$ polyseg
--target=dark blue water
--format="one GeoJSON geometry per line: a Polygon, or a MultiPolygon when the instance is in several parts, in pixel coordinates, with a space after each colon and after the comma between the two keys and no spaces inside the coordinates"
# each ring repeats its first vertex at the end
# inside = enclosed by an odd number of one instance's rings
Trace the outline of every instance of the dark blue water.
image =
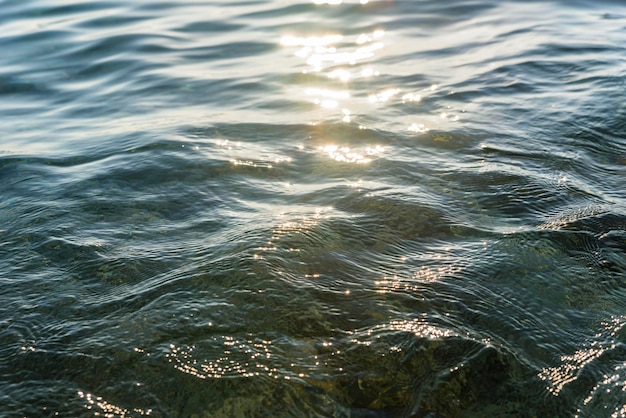
{"type": "Polygon", "coordinates": [[[117,1],[0,0],[0,415],[4,417],[277,417],[626,417],[626,4],[622,1],[372,0],[368,1],[117,1]]]}

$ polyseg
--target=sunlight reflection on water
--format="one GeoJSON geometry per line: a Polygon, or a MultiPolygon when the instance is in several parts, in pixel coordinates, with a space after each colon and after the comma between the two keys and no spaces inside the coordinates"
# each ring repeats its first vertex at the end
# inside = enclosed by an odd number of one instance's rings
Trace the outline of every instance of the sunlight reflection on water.
{"type": "Polygon", "coordinates": [[[5,121],[0,151],[0,296],[0,353],[9,360],[0,366],[2,406],[20,416],[237,416],[556,416],[605,417],[622,415],[626,370],[623,366],[625,241],[624,166],[624,14],[615,1],[401,1],[329,0],[174,3],[145,1],[123,4],[32,0],[3,2],[0,66],[0,116],[5,121]]]}

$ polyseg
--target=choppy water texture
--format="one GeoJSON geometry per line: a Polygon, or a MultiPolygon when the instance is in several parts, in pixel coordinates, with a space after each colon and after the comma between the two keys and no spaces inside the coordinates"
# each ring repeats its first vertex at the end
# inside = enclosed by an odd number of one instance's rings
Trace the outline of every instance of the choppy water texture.
{"type": "Polygon", "coordinates": [[[120,1],[1,0],[0,5],[0,377],[0,415],[8,417],[270,417],[626,417],[626,5],[621,1],[356,1],[120,1]]]}

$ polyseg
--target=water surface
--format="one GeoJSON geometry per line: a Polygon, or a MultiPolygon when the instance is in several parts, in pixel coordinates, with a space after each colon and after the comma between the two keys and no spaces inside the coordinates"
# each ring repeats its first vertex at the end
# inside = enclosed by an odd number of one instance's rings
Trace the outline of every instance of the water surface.
{"type": "Polygon", "coordinates": [[[621,1],[296,1],[100,2],[40,0],[3,0],[0,17],[0,185],[0,412],[3,416],[214,417],[308,416],[365,417],[626,417],[626,8],[621,1]]]}

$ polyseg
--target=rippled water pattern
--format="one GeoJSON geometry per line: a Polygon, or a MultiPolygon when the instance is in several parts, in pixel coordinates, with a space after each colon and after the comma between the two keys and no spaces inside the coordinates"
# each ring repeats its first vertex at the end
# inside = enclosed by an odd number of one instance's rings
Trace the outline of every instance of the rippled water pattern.
{"type": "Polygon", "coordinates": [[[0,415],[8,417],[512,417],[626,417],[626,4],[622,1],[369,0],[120,1],[0,0],[0,383],[0,415]]]}

